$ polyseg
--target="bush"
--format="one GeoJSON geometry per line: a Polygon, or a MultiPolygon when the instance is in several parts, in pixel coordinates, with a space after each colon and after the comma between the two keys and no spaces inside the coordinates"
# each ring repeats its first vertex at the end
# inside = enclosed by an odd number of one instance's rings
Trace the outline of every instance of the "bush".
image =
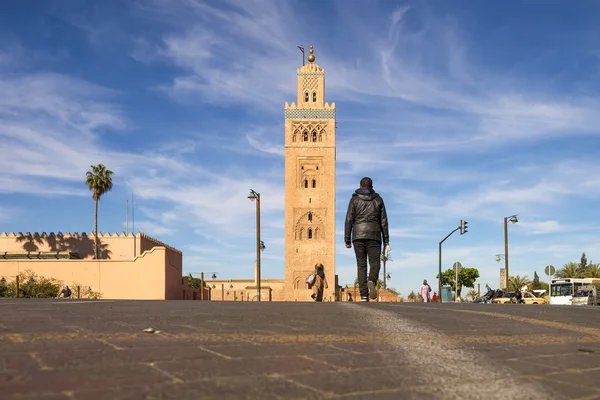
{"type": "MultiPolygon", "coordinates": [[[[53,278],[49,278],[38,276],[31,270],[27,270],[18,274],[19,280],[19,297],[28,298],[56,298],[59,294],[63,285],[62,281],[53,278]]],[[[0,284],[0,295],[3,297],[16,297],[16,280],[6,285],[4,280],[5,289],[2,288],[2,284],[0,284]]]]}

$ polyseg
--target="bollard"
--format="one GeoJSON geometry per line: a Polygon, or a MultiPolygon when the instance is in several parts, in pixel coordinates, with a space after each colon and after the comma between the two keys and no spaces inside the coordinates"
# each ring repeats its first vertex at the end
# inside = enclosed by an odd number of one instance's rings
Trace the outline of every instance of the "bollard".
{"type": "Polygon", "coordinates": [[[80,299],[80,286],[77,286],[77,298],[80,299]]]}
{"type": "Polygon", "coordinates": [[[19,277],[17,274],[16,279],[16,298],[19,298],[20,285],[19,282],[19,277]]]}

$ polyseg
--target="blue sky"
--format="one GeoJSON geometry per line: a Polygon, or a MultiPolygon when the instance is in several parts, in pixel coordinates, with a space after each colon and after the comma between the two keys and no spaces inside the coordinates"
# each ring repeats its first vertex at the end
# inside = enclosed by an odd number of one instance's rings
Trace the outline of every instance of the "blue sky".
{"type": "Polygon", "coordinates": [[[100,231],[125,231],[125,203],[134,191],[136,228],[184,251],[184,271],[219,271],[219,278],[253,277],[255,207],[247,198],[250,187],[262,194],[263,277],[283,277],[283,174],[283,102],[295,100],[296,70],[302,63],[296,46],[314,44],[317,63],[326,70],[326,100],[337,102],[337,270],[342,284],[353,282],[355,273],[354,251],[343,248],[343,223],[348,200],[362,176],[370,176],[387,203],[391,229],[390,285],[406,295],[425,279],[436,283],[438,242],[465,218],[470,231],[462,237],[457,233],[444,243],[444,270],[455,261],[480,270],[480,283],[499,284],[499,267],[494,255],[504,252],[502,217],[518,213],[520,222],[509,227],[511,274],[543,276],[544,267],[578,260],[584,250],[592,261],[599,261],[600,127],[600,6],[597,2],[357,1],[202,1],[198,0],[78,1],[45,2],[24,0],[0,5],[0,231],[90,232],[93,228],[93,200],[83,180],[90,164],[103,163],[115,172],[115,189],[100,200],[100,231]]]}

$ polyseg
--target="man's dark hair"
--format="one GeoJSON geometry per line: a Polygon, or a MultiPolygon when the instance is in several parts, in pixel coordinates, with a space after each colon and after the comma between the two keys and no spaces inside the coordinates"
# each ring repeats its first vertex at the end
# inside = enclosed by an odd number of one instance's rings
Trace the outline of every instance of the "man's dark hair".
{"type": "Polygon", "coordinates": [[[373,186],[372,179],[368,177],[365,177],[361,179],[360,183],[360,187],[363,188],[372,188],[373,186]]]}

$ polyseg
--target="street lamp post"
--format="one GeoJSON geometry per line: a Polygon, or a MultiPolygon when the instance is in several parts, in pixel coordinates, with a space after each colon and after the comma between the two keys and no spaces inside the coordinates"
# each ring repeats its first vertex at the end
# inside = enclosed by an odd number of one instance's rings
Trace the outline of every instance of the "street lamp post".
{"type": "Polygon", "coordinates": [[[509,269],[508,238],[508,220],[514,224],[518,222],[517,214],[508,217],[504,217],[504,241],[505,251],[504,255],[505,265],[505,280],[506,290],[509,290],[509,269]]]}
{"type": "Polygon", "coordinates": [[[251,189],[248,198],[252,201],[256,200],[256,256],[255,279],[255,283],[257,290],[257,301],[261,302],[261,257],[260,259],[261,243],[263,248],[264,246],[260,239],[260,194],[251,189]]]}
{"type": "MultiPolygon", "coordinates": [[[[192,274],[199,274],[200,276],[200,300],[204,300],[204,287],[205,281],[204,276],[205,272],[191,272],[190,271],[189,276],[192,277],[192,274]]],[[[216,272],[206,272],[208,274],[212,274],[212,278],[213,280],[217,278],[216,274],[218,273],[216,272]]]]}

